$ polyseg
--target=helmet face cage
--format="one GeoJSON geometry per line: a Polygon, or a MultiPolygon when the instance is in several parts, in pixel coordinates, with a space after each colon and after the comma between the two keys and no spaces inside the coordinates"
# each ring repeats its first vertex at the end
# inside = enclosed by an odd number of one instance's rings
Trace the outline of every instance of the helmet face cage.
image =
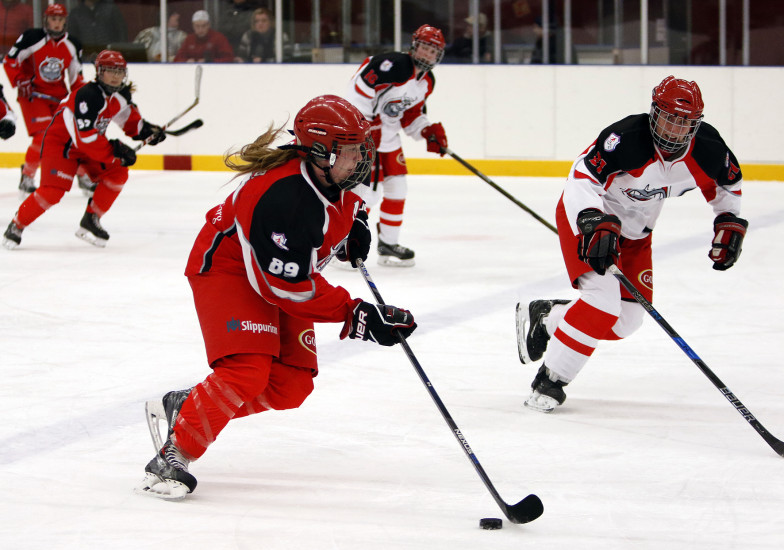
{"type": "Polygon", "coordinates": [[[663,152],[674,153],[688,146],[696,133],[703,118],[703,103],[700,90],[696,83],[669,76],[653,89],[653,99],[649,116],[650,129],[655,143],[663,152]]]}
{"type": "Polygon", "coordinates": [[[59,16],[65,18],[67,17],[67,10],[65,6],[61,4],[51,4],[44,10],[43,17],[43,28],[47,35],[54,39],[59,39],[65,34],[67,26],[67,22],[64,22],[63,28],[58,31],[51,30],[49,27],[48,18],[51,16],[59,16]]]}
{"type": "Polygon", "coordinates": [[[127,64],[124,58],[120,52],[109,50],[103,50],[97,57],[95,62],[96,72],[96,80],[101,87],[109,94],[119,91],[125,85],[127,77],[127,64]],[[106,71],[121,72],[123,75],[123,79],[120,85],[116,86],[112,86],[108,84],[101,78],[106,71]]]}
{"type": "Polygon", "coordinates": [[[437,65],[442,61],[446,44],[442,32],[438,29],[429,25],[422,25],[413,35],[409,52],[416,67],[425,72],[432,70],[437,65]],[[422,50],[435,50],[435,59],[422,57],[422,50]]]}

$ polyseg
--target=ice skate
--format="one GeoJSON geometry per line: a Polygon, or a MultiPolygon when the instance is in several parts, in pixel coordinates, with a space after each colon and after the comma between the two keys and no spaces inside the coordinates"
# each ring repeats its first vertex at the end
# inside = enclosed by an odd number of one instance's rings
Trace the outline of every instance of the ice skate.
{"type": "Polygon", "coordinates": [[[85,212],[80,224],[80,228],[76,231],[75,235],[81,239],[95,246],[104,248],[109,238],[109,234],[103,229],[100,223],[100,219],[98,215],[94,213],[85,212]]]}
{"type": "Polygon", "coordinates": [[[81,191],[82,191],[83,195],[89,198],[93,196],[97,183],[91,180],[88,175],[85,174],[77,176],[78,186],[81,191]]]}
{"type": "Polygon", "coordinates": [[[555,304],[568,304],[569,300],[536,300],[529,303],[527,308],[519,302],[516,308],[516,320],[518,351],[520,362],[525,364],[537,361],[542,358],[550,338],[545,325],[545,320],[555,304]]]}
{"type": "Polygon", "coordinates": [[[167,392],[161,400],[152,400],[145,403],[145,414],[155,450],[159,450],[164,444],[160,428],[160,422],[165,421],[167,428],[167,440],[171,437],[180,409],[190,393],[190,389],[167,392]]]}
{"type": "Polygon", "coordinates": [[[19,193],[19,199],[23,200],[37,189],[36,188],[34,177],[26,175],[24,172],[24,166],[22,166],[22,171],[19,186],[18,185],[19,193]]]}
{"type": "Polygon", "coordinates": [[[560,379],[544,365],[542,365],[532,383],[532,392],[524,404],[527,407],[540,412],[550,413],[557,407],[563,404],[566,398],[563,388],[567,383],[560,379]]]}
{"type": "Polygon", "coordinates": [[[137,493],[167,500],[181,500],[194,491],[197,485],[197,479],[188,472],[189,461],[169,438],[167,441],[145,468],[145,479],[134,489],[137,493]]]}
{"type": "Polygon", "coordinates": [[[379,239],[377,247],[378,257],[378,264],[382,265],[400,267],[410,267],[415,265],[414,251],[398,244],[387,244],[379,239]]]}
{"type": "Polygon", "coordinates": [[[13,250],[21,244],[21,240],[22,234],[23,229],[19,228],[14,221],[11,221],[8,226],[4,234],[3,239],[3,246],[9,250],[13,250]]]}

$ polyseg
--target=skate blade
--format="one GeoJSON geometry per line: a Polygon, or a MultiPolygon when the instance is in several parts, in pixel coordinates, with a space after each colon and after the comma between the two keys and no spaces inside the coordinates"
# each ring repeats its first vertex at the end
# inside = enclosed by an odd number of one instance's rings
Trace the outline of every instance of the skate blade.
{"type": "Polygon", "coordinates": [[[402,260],[396,257],[392,256],[378,256],[378,265],[393,267],[413,267],[415,264],[415,258],[404,260],[402,260]]]}
{"type": "Polygon", "coordinates": [[[180,482],[175,480],[162,480],[157,476],[147,472],[145,478],[138,486],[134,488],[134,492],[141,495],[153,497],[164,500],[176,501],[183,500],[190,492],[187,486],[180,482]]]}
{"type": "Polygon", "coordinates": [[[524,407],[543,413],[551,413],[559,406],[558,402],[554,399],[536,392],[532,392],[528,399],[524,403],[524,407]]]}
{"type": "Polygon", "coordinates": [[[2,244],[4,248],[9,249],[7,250],[12,250],[16,249],[19,245],[16,242],[6,238],[3,238],[2,244]]]}
{"type": "Polygon", "coordinates": [[[529,306],[518,303],[516,307],[516,324],[517,344],[519,360],[523,364],[531,363],[532,361],[528,353],[526,341],[529,322],[529,306]]]}
{"type": "MultiPolygon", "coordinates": [[[[147,401],[145,405],[145,413],[150,434],[153,441],[154,448],[156,453],[163,447],[164,443],[160,429],[160,421],[167,425],[167,421],[163,404],[161,400],[156,401],[147,401]]],[[[168,425],[167,427],[167,434],[168,432],[168,425]]]]}
{"type": "Polygon", "coordinates": [[[106,247],[107,240],[96,237],[95,235],[83,228],[79,228],[75,233],[77,237],[97,247],[102,248],[106,247]]]}

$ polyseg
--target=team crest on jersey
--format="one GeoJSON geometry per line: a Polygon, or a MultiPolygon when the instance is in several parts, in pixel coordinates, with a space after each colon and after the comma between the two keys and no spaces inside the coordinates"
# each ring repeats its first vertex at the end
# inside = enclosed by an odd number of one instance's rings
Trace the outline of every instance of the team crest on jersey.
{"type": "Polygon", "coordinates": [[[614,151],[619,144],[621,139],[617,134],[611,133],[609,137],[605,140],[604,145],[604,150],[608,152],[614,151]]]}
{"type": "Polygon", "coordinates": [[[273,232],[271,236],[273,242],[280,248],[287,251],[290,249],[286,245],[287,239],[285,234],[273,232]]]}
{"type": "Polygon", "coordinates": [[[393,66],[393,62],[390,60],[385,60],[380,64],[379,69],[380,71],[387,72],[391,70],[393,66]]]}
{"type": "Polygon", "coordinates": [[[390,118],[397,118],[401,116],[403,112],[409,108],[413,102],[413,99],[405,96],[404,97],[387,102],[383,107],[382,112],[390,118]]]}
{"type": "Polygon", "coordinates": [[[49,82],[60,81],[64,66],[63,60],[56,57],[46,57],[39,66],[39,72],[43,80],[49,82]]]}
{"type": "Polygon", "coordinates": [[[95,126],[95,127],[99,134],[104,135],[107,129],[110,122],[110,119],[105,118],[101,118],[96,121],[95,126]]]}
{"type": "Polygon", "coordinates": [[[669,185],[661,188],[652,189],[651,190],[648,185],[643,189],[625,188],[622,193],[628,198],[635,201],[645,202],[651,200],[657,199],[662,200],[670,196],[671,188],[669,185]]]}

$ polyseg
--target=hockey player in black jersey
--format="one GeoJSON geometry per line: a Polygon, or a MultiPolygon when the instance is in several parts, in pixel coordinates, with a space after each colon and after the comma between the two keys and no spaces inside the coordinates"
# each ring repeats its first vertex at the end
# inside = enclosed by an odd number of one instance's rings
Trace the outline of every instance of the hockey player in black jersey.
{"type": "Polygon", "coordinates": [[[431,70],[443,59],[445,43],[442,31],[429,25],[423,25],[414,33],[409,52],[390,52],[366,58],[352,78],[346,97],[372,124],[373,138],[377,151],[377,161],[369,186],[361,186],[357,191],[370,207],[375,205],[384,194],[379,208],[378,239],[379,264],[406,267],[415,265],[414,251],[398,244],[407,192],[407,169],[399,134],[401,130],[414,139],[427,139],[427,151],[443,154],[441,149],[449,146],[442,123],[431,123],[427,117],[425,103],[435,87],[435,78],[431,70]]]}
{"type": "Polygon", "coordinates": [[[570,281],[581,294],[577,301],[539,300],[517,306],[517,332],[520,361],[527,363],[545,359],[532,383],[532,391],[524,405],[535,410],[550,412],[565,401],[564,386],[571,382],[587,362],[600,340],[616,340],[629,336],[641,326],[645,311],[608,270],[614,263],[633,281],[646,300],[653,301],[651,235],[665,200],[699,188],[714,213],[714,235],[708,255],[714,269],[723,271],[732,267],[739,257],[748,222],[740,217],[741,185],[742,174],[738,161],[716,129],[703,121],[703,99],[697,83],[669,76],[653,89],[650,113],[628,116],[603,130],[595,141],[573,164],[555,213],[562,251],[570,281]]]}

